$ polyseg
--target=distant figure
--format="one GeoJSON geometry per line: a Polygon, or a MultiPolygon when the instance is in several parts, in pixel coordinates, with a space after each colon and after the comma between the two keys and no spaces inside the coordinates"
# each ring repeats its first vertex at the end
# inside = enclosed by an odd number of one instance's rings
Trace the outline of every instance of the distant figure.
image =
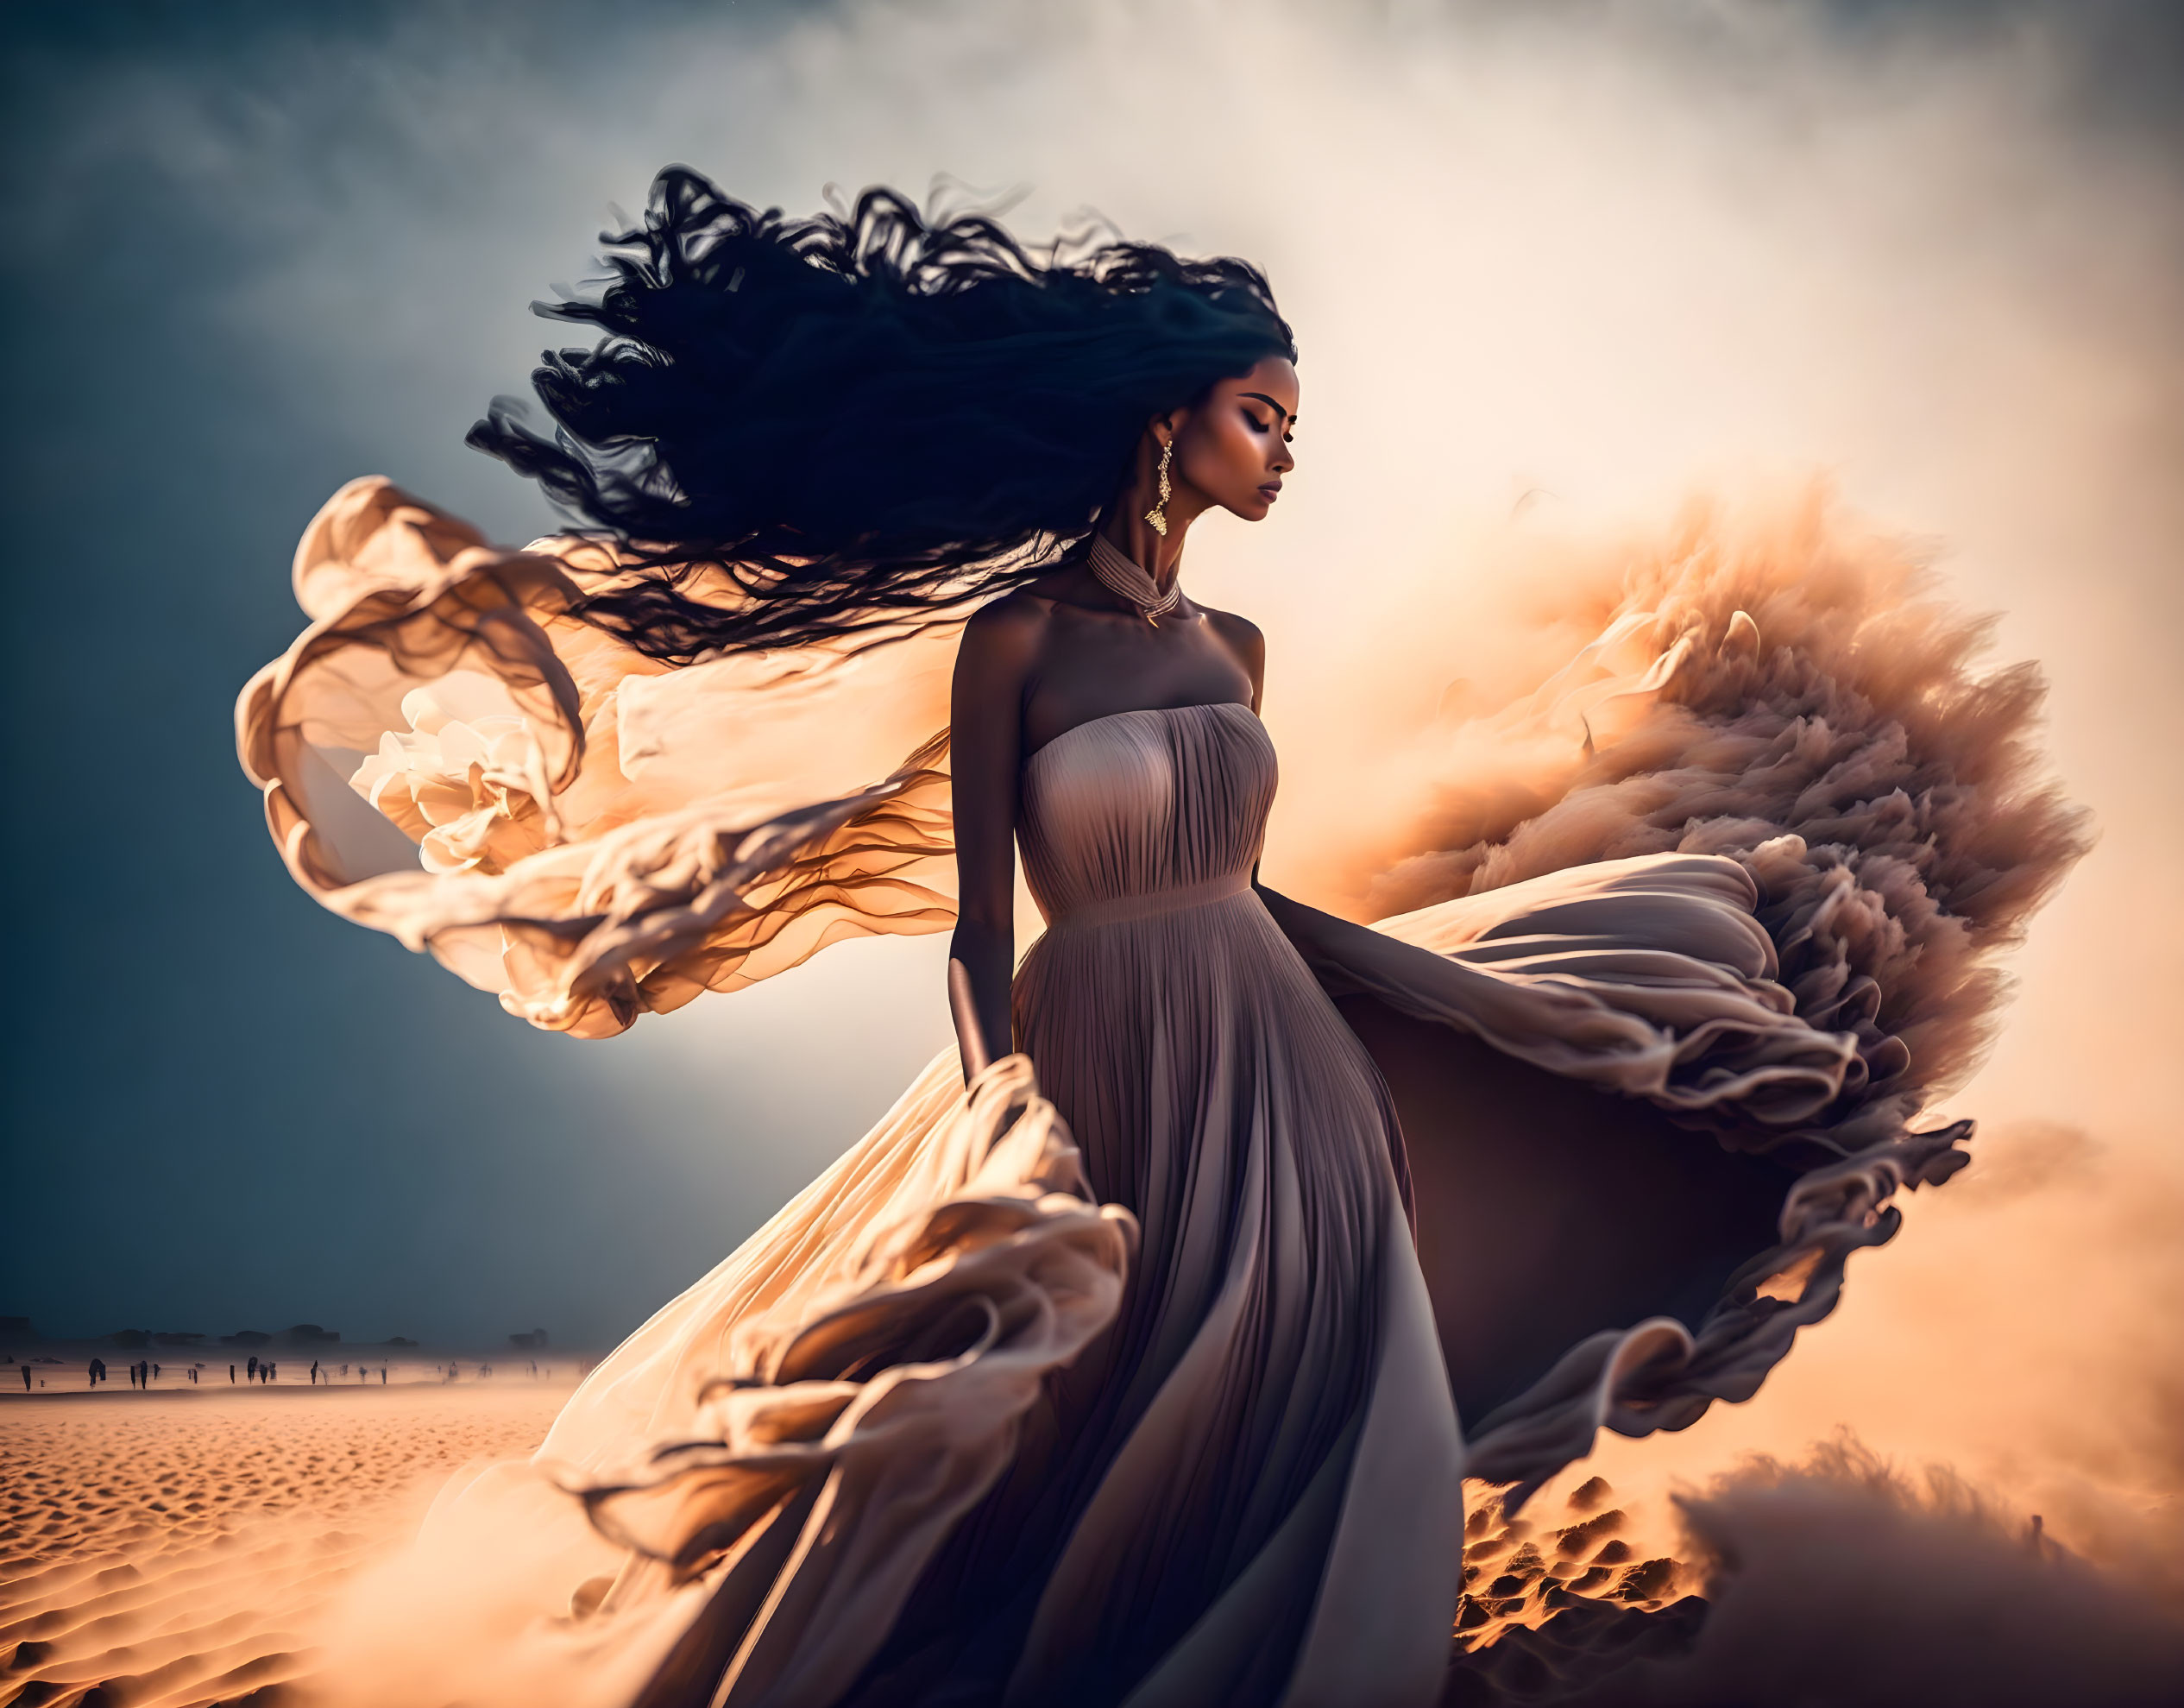
{"type": "Polygon", "coordinates": [[[150,1372],[153,1377],[157,1377],[160,1372],[160,1367],[155,1364],[150,1364],[150,1372]]]}
{"type": "Polygon", "coordinates": [[[25,1363],[22,1367],[22,1373],[26,1391],[30,1390],[32,1384],[32,1372],[28,1365],[25,1363]]]}
{"type": "Polygon", "coordinates": [[[387,1385],[387,1367],[382,1364],[381,1373],[382,1386],[387,1385]]]}
{"type": "Polygon", "coordinates": [[[94,1357],[90,1362],[89,1369],[90,1383],[93,1387],[107,1377],[107,1369],[102,1359],[94,1357]]]}
{"type": "Polygon", "coordinates": [[[309,1381],[312,1385],[317,1386],[320,1371],[319,1362],[314,1358],[310,1367],[309,1375],[309,1381]]]}
{"type": "Polygon", "coordinates": [[[236,1366],[231,1363],[230,1366],[230,1375],[231,1385],[235,1384],[236,1378],[236,1366]]]}
{"type": "Polygon", "coordinates": [[[247,1369],[249,1379],[256,1381],[260,1360],[253,1354],[248,1359],[247,1369]]]}

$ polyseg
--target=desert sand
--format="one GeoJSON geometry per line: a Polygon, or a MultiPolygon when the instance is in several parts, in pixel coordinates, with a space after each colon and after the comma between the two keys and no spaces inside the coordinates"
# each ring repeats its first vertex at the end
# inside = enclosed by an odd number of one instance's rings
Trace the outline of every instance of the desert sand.
{"type": "MultiPolygon", "coordinates": [[[[469,1459],[525,1455],[542,1439],[571,1385],[511,1373],[443,1383],[429,1361],[408,1368],[409,1380],[312,1388],[301,1380],[311,1361],[287,1357],[277,1388],[228,1386],[224,1364],[193,1391],[172,1365],[150,1393],[130,1390],[123,1361],[106,1386],[89,1393],[79,1364],[45,1368],[47,1390],[0,1399],[0,1705],[156,1708],[305,1702],[322,1665],[315,1629],[342,1584],[409,1537],[446,1475],[469,1459]]],[[[1460,1649],[1477,1651],[1511,1627],[1533,1627],[1581,1598],[1608,1611],[1660,1610],[1694,1586],[1695,1574],[1643,1545],[1596,1482],[1535,1506],[1514,1526],[1479,1509],[1471,1524],[1460,1649]]]]}
{"type": "Polygon", "coordinates": [[[407,1536],[446,1474],[469,1459],[526,1454],[538,1444],[572,1384],[501,1376],[443,1384],[422,1365],[411,1382],[316,1387],[303,1383],[311,1358],[284,1355],[278,1387],[228,1387],[223,1361],[217,1386],[175,1382],[172,1365],[150,1393],[129,1388],[124,1352],[111,1358],[113,1377],[95,1394],[84,1391],[81,1365],[66,1366],[67,1384],[0,1402],[0,1704],[146,1708],[281,1700],[315,1665],[309,1634],[318,1614],[346,1577],[407,1536]]]}
{"type": "MultiPolygon", "coordinates": [[[[1921,1491],[1851,1448],[1808,1466],[1747,1470],[1681,1511],[1645,1476],[1614,1486],[1592,1465],[1575,1465],[1511,1520],[1474,1484],[1447,1708],[1496,1708],[1549,1699],[1610,1708],[1857,1701],[1899,1708],[2020,1708],[2166,1702],[2184,1667],[2184,1629],[2155,1583],[2097,1568],[1958,1484],[1921,1491]]],[[[526,1455],[544,1437],[576,1372],[570,1359],[553,1383],[511,1371],[447,1383],[423,1359],[403,1383],[272,1387],[217,1386],[84,1390],[79,1365],[66,1389],[0,1396],[0,1708],[201,1708],[215,1703],[311,1708],[334,1686],[343,1702],[378,1703],[367,1648],[334,1644],[343,1587],[406,1541],[449,1474],[470,1460],[526,1455]]]]}

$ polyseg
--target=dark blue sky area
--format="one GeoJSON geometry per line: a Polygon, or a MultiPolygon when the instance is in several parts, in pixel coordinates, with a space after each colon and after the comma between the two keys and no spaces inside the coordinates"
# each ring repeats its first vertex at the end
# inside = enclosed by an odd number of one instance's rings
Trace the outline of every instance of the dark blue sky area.
{"type": "MultiPolygon", "coordinates": [[[[526,487],[459,443],[494,389],[519,389],[543,329],[524,310],[547,276],[507,295],[508,356],[494,379],[468,370],[469,398],[428,393],[412,404],[388,376],[439,361],[431,258],[419,255],[415,299],[387,311],[329,305],[320,346],[261,333],[250,305],[330,210],[294,220],[282,203],[302,186],[334,203],[369,186],[410,204],[435,193],[431,162],[387,114],[401,96],[362,68],[410,11],[276,8],[66,8],[9,13],[7,299],[8,697],[16,734],[8,849],[22,911],[7,1075],[7,1226],[0,1236],[0,1313],[28,1313],[45,1333],[99,1333],[125,1325],[219,1333],[312,1320],[365,1337],[488,1338],[543,1324],[563,1344],[610,1340],[712,1262],[877,1114],[944,1030],[928,1012],[867,1043],[872,1060],[792,1094],[754,1068],[793,1040],[793,1018],[715,1030],[718,1046],[643,1038],[592,1047],[532,1030],[400,947],[324,914],[285,877],[234,756],[230,707],[240,684],[299,631],[286,568],[301,525],[343,480],[381,470],[518,539],[550,520],[526,487]],[[86,122],[144,78],[147,100],[191,98],[190,137],[229,151],[184,159],[86,122]],[[280,105],[299,60],[356,49],[360,70],[305,112],[280,105]]],[[[554,78],[544,11],[508,36],[510,77],[554,78]]],[[[577,274],[604,203],[586,194],[551,236],[577,274]]]]}

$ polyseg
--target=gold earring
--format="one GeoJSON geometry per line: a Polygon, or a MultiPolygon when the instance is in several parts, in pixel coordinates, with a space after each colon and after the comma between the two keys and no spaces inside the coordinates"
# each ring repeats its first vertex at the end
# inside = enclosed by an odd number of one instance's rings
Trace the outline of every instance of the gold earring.
{"type": "Polygon", "coordinates": [[[1172,438],[1164,444],[1158,469],[1158,499],[1156,504],[1146,513],[1144,519],[1154,529],[1157,534],[1164,539],[1168,532],[1165,507],[1172,494],[1169,470],[1173,455],[1174,443],[1172,438]]]}

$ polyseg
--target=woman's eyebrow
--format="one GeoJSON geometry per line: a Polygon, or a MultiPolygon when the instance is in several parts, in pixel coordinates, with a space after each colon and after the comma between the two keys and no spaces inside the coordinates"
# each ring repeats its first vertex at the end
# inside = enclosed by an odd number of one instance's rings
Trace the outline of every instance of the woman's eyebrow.
{"type": "Polygon", "coordinates": [[[1270,396],[1260,393],[1251,392],[1238,394],[1243,397],[1260,401],[1273,409],[1293,425],[1297,419],[1270,396]]]}

